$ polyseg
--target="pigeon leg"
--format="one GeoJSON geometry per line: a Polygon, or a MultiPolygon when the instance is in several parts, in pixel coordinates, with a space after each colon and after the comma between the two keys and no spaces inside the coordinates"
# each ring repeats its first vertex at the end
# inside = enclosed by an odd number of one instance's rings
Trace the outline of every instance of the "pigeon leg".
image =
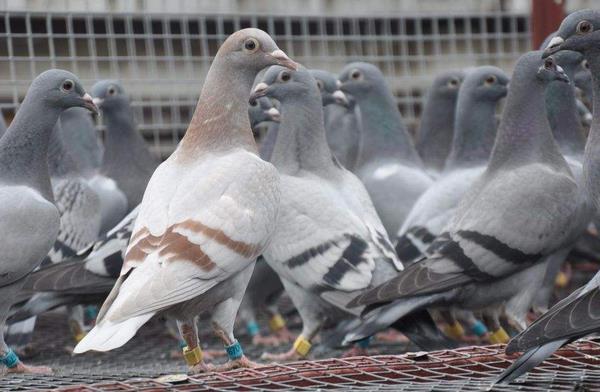
{"type": "Polygon", "coordinates": [[[13,284],[0,288],[0,364],[6,367],[5,373],[22,373],[45,374],[51,374],[53,370],[48,367],[42,366],[29,366],[20,361],[14,351],[7,346],[4,340],[4,329],[11,304],[11,299],[14,298],[21,288],[22,286],[22,282],[18,282],[13,284]]]}
{"type": "Polygon", "coordinates": [[[269,321],[269,328],[272,334],[276,336],[278,342],[277,345],[280,345],[284,343],[288,343],[293,341],[294,337],[287,327],[285,320],[281,314],[276,304],[271,304],[267,309],[271,317],[269,321]]]}
{"type": "Polygon", "coordinates": [[[198,336],[197,321],[197,317],[182,321],[177,319],[177,325],[181,336],[185,342],[186,346],[183,349],[183,356],[189,368],[189,372],[192,374],[202,373],[214,370],[214,366],[205,362],[204,360],[203,353],[200,347],[198,336]]]}
{"type": "Polygon", "coordinates": [[[281,354],[263,353],[262,359],[274,361],[287,361],[305,359],[311,348],[311,342],[319,330],[322,325],[324,318],[320,304],[321,299],[285,279],[281,279],[285,288],[299,313],[303,323],[302,333],[297,337],[291,349],[286,352],[281,354]]]}
{"type": "Polygon", "coordinates": [[[482,312],[483,323],[487,326],[488,330],[492,331],[489,336],[489,342],[492,344],[509,343],[507,342],[511,339],[502,326],[499,320],[499,315],[497,309],[488,309],[482,312]]]}
{"type": "Polygon", "coordinates": [[[241,345],[234,337],[233,330],[236,315],[240,302],[234,298],[230,298],[216,306],[212,318],[212,325],[214,333],[223,343],[229,359],[227,363],[216,368],[217,371],[224,371],[237,368],[253,368],[260,365],[250,360],[244,355],[241,345]]]}

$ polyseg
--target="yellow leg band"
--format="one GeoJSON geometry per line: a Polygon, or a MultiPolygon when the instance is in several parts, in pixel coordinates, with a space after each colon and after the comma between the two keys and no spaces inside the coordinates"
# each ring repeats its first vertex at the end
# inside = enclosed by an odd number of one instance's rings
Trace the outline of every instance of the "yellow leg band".
{"type": "Polygon", "coordinates": [[[456,321],[451,325],[447,325],[444,329],[444,333],[448,336],[454,339],[459,339],[463,337],[464,335],[464,329],[461,324],[457,321],[456,321]]]}
{"type": "Polygon", "coordinates": [[[564,272],[560,271],[559,272],[556,277],[555,282],[555,286],[559,288],[564,288],[568,285],[569,281],[568,277],[567,276],[564,272]]]}
{"type": "Polygon", "coordinates": [[[74,338],[77,343],[79,343],[86,335],[86,333],[84,332],[81,332],[74,334],[74,338]]]}
{"type": "Polygon", "coordinates": [[[490,335],[489,339],[492,344],[494,344],[507,343],[510,339],[509,335],[506,332],[501,326],[500,328],[491,334],[490,335]]]}
{"type": "Polygon", "coordinates": [[[311,348],[311,343],[305,338],[301,335],[299,335],[295,341],[293,345],[294,350],[302,357],[305,357],[309,352],[311,348]]]}
{"type": "Polygon", "coordinates": [[[198,346],[191,350],[187,347],[187,346],[183,348],[183,355],[186,362],[189,366],[194,366],[201,362],[203,358],[203,353],[200,347],[198,346]]]}
{"type": "Polygon", "coordinates": [[[286,326],[285,320],[283,318],[280,314],[277,314],[273,315],[269,322],[269,328],[270,328],[272,332],[276,332],[280,330],[286,326]]]}

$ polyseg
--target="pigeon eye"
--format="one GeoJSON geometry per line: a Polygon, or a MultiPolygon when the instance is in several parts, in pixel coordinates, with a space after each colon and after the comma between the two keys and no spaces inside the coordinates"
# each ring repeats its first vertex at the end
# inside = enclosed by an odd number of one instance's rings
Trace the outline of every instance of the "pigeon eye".
{"type": "Polygon", "coordinates": [[[255,107],[258,105],[257,101],[256,100],[252,100],[249,102],[250,106],[255,107]]]}
{"type": "Polygon", "coordinates": [[[586,34],[592,31],[592,25],[589,21],[585,20],[581,21],[577,24],[576,31],[579,34],[586,34]]]}
{"type": "Polygon", "coordinates": [[[485,79],[485,83],[488,85],[491,85],[496,83],[497,79],[498,78],[494,75],[490,75],[485,79]]]}
{"type": "Polygon", "coordinates": [[[248,38],[244,43],[244,49],[248,52],[254,52],[258,49],[259,45],[259,42],[254,38],[248,38]]]}
{"type": "Polygon", "coordinates": [[[350,76],[351,76],[352,79],[356,80],[360,79],[362,75],[360,71],[359,70],[356,70],[352,71],[350,76]]]}
{"type": "Polygon", "coordinates": [[[589,69],[589,62],[588,64],[587,60],[583,60],[581,64],[582,64],[583,68],[590,70],[589,69]]]}
{"type": "Polygon", "coordinates": [[[459,83],[458,79],[452,78],[454,79],[449,80],[448,82],[448,86],[451,87],[456,87],[460,84],[459,83]]]}
{"type": "Polygon", "coordinates": [[[320,90],[322,91],[324,87],[324,85],[322,81],[321,80],[317,80],[317,85],[319,89],[320,90]]]}
{"type": "Polygon", "coordinates": [[[116,95],[117,91],[115,87],[113,86],[112,86],[107,90],[107,94],[110,96],[112,96],[116,95]]]}
{"type": "Polygon", "coordinates": [[[64,81],[61,87],[62,90],[66,92],[68,92],[72,90],[74,86],[74,82],[72,80],[68,79],[64,81]]]}
{"type": "Polygon", "coordinates": [[[552,57],[549,57],[545,59],[544,64],[544,68],[548,70],[549,70],[553,69],[554,65],[554,61],[552,57]]]}
{"type": "Polygon", "coordinates": [[[291,78],[291,77],[290,73],[286,71],[282,71],[279,75],[278,79],[282,82],[286,82],[290,80],[291,78]]]}

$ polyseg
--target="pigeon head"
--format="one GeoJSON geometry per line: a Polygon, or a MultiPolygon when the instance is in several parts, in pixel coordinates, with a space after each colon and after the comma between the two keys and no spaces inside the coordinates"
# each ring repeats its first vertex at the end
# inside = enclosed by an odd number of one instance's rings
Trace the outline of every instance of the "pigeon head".
{"type": "Polygon", "coordinates": [[[482,66],[476,68],[469,72],[468,76],[464,79],[462,89],[470,91],[477,100],[486,100],[494,102],[506,96],[508,91],[509,78],[504,71],[499,68],[492,66],[482,66]]]}
{"type": "Polygon", "coordinates": [[[342,70],[339,77],[340,85],[340,90],[355,97],[363,97],[373,90],[378,91],[384,88],[386,84],[385,79],[381,71],[375,65],[362,62],[356,62],[347,65],[342,70]]]}
{"type": "Polygon", "coordinates": [[[129,99],[119,81],[113,80],[102,80],[93,85],[91,92],[94,103],[103,111],[110,110],[121,107],[129,107],[129,99]]]}
{"type": "Polygon", "coordinates": [[[40,97],[49,105],[64,110],[73,107],[83,107],[95,113],[99,112],[90,95],[86,93],[81,83],[77,77],[70,72],[58,69],[53,69],[44,72],[37,76],[32,83],[27,95],[32,98],[36,97],[40,97]]]}
{"type": "Polygon", "coordinates": [[[538,79],[548,82],[557,80],[568,83],[570,82],[568,77],[562,67],[557,64],[557,62],[553,56],[549,56],[542,60],[542,64],[539,66],[537,74],[538,79]]]}
{"type": "Polygon", "coordinates": [[[344,107],[349,107],[349,99],[339,88],[339,84],[336,76],[328,71],[318,70],[310,70],[311,75],[315,78],[317,85],[321,94],[323,106],[327,106],[331,104],[337,104],[344,107]]]}
{"type": "MultiPolygon", "coordinates": [[[[583,59],[583,55],[579,52],[568,50],[563,50],[553,55],[556,61],[565,71],[569,77],[569,78],[573,78],[576,71],[580,66],[581,62],[583,59]]],[[[544,50],[550,43],[552,39],[556,36],[557,32],[552,32],[554,33],[549,34],[542,44],[539,50],[544,50]]]]}
{"type": "Polygon", "coordinates": [[[264,68],[273,65],[280,65],[293,70],[297,68],[298,64],[291,60],[282,50],[278,48],[273,39],[265,32],[259,29],[253,28],[247,28],[238,31],[229,36],[217,52],[215,59],[216,61],[223,60],[235,67],[257,73],[264,68]]]}
{"type": "Polygon", "coordinates": [[[545,57],[549,56],[559,51],[566,50],[576,51],[581,53],[589,59],[589,54],[596,54],[600,49],[597,44],[600,37],[600,11],[586,9],[571,13],[562,22],[554,37],[550,40],[545,48],[543,55],[545,57]]]}
{"type": "Polygon", "coordinates": [[[252,100],[249,104],[249,115],[251,126],[253,130],[260,124],[264,122],[279,122],[280,118],[280,114],[277,108],[275,107],[270,99],[266,97],[262,97],[252,100]]]}
{"type": "Polygon", "coordinates": [[[450,72],[445,72],[437,76],[434,80],[430,91],[437,96],[451,98],[455,98],[462,83],[464,78],[464,73],[461,71],[448,71],[450,72]]]}
{"type": "Polygon", "coordinates": [[[574,82],[576,87],[582,90],[588,99],[591,99],[592,91],[592,79],[588,61],[584,58],[576,69],[574,77],[574,82]]]}
{"type": "Polygon", "coordinates": [[[250,102],[261,97],[268,97],[276,99],[280,102],[287,101],[293,101],[311,96],[318,96],[319,93],[316,81],[306,68],[300,67],[295,71],[282,66],[271,66],[265,73],[261,82],[256,85],[252,91],[250,102]]]}

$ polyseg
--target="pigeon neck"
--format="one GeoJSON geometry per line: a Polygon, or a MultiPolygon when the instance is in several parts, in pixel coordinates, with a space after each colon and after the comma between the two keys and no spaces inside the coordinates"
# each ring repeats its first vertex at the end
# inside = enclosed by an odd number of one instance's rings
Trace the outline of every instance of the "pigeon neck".
{"type": "Polygon", "coordinates": [[[488,173],[497,169],[513,168],[536,162],[548,164],[558,169],[567,169],[566,163],[552,136],[546,113],[544,98],[545,84],[534,75],[532,79],[527,79],[517,73],[513,75],[501,121],[498,130],[495,144],[493,149],[488,167],[488,173]]]}
{"type": "Polygon", "coordinates": [[[389,158],[420,166],[422,163],[414,147],[410,137],[404,125],[392,94],[370,93],[360,97],[358,103],[361,113],[363,137],[363,146],[359,166],[374,160],[379,160],[389,158]]]}
{"type": "Polygon", "coordinates": [[[257,153],[257,148],[252,133],[248,113],[248,100],[250,92],[256,73],[252,71],[228,62],[222,57],[217,56],[208,72],[195,112],[184,137],[181,141],[175,156],[180,159],[192,160],[204,151],[224,151],[236,148],[241,148],[257,153]]]}
{"type": "Polygon", "coordinates": [[[54,200],[50,183],[48,164],[48,146],[53,128],[59,117],[61,109],[57,107],[40,106],[38,102],[32,102],[33,98],[27,95],[5,135],[0,140],[0,180],[13,184],[21,184],[29,186],[37,190],[48,200],[54,200]]]}
{"type": "Polygon", "coordinates": [[[555,81],[550,83],[546,89],[545,96],[545,102],[548,119],[552,133],[563,155],[569,156],[582,157],[584,152],[585,140],[582,130],[582,125],[577,110],[575,93],[574,88],[571,84],[558,81],[555,81]]]}
{"type": "Polygon", "coordinates": [[[315,172],[322,172],[332,168],[334,164],[333,157],[327,143],[323,120],[323,109],[321,103],[321,98],[315,95],[311,96],[298,94],[298,98],[306,98],[299,102],[281,102],[281,121],[275,145],[270,161],[282,172],[289,174],[294,174],[300,170],[315,172]]]}
{"type": "Polygon", "coordinates": [[[103,119],[106,125],[104,154],[102,167],[105,172],[110,173],[111,168],[115,167],[118,170],[122,170],[126,162],[131,162],[133,157],[146,155],[150,154],[147,148],[146,143],[141,135],[137,132],[131,109],[128,103],[127,104],[112,111],[107,111],[103,119]]]}
{"type": "Polygon", "coordinates": [[[451,149],[454,129],[456,96],[440,96],[436,94],[430,93],[425,105],[421,118],[421,122],[417,136],[418,138],[415,146],[426,168],[441,171],[451,149]]]}
{"type": "Polygon", "coordinates": [[[266,161],[270,161],[271,159],[278,135],[279,129],[279,124],[275,122],[270,122],[267,129],[267,132],[260,146],[259,154],[261,158],[266,161]]]}
{"type": "Polygon", "coordinates": [[[99,143],[94,123],[87,110],[80,108],[71,108],[62,113],[59,120],[61,124],[61,135],[63,139],[70,141],[65,146],[84,174],[90,175],[99,169],[102,164],[102,160],[103,150],[99,143]]]}
{"type": "Polygon", "coordinates": [[[50,138],[48,149],[48,161],[49,173],[51,177],[66,177],[72,175],[76,175],[80,174],[79,168],[76,162],[68,151],[62,139],[60,119],[55,126],[50,138]]]}
{"type": "Polygon", "coordinates": [[[455,130],[451,151],[448,157],[445,168],[447,170],[476,166],[486,164],[490,156],[494,143],[496,135],[496,122],[495,113],[496,101],[488,100],[482,101],[470,96],[459,96],[459,100],[456,111],[455,130]]]}
{"type": "Polygon", "coordinates": [[[592,77],[593,113],[593,118],[585,149],[583,168],[584,175],[588,193],[596,208],[600,208],[600,115],[600,57],[594,52],[592,56],[586,56],[590,67],[592,77]]]}

